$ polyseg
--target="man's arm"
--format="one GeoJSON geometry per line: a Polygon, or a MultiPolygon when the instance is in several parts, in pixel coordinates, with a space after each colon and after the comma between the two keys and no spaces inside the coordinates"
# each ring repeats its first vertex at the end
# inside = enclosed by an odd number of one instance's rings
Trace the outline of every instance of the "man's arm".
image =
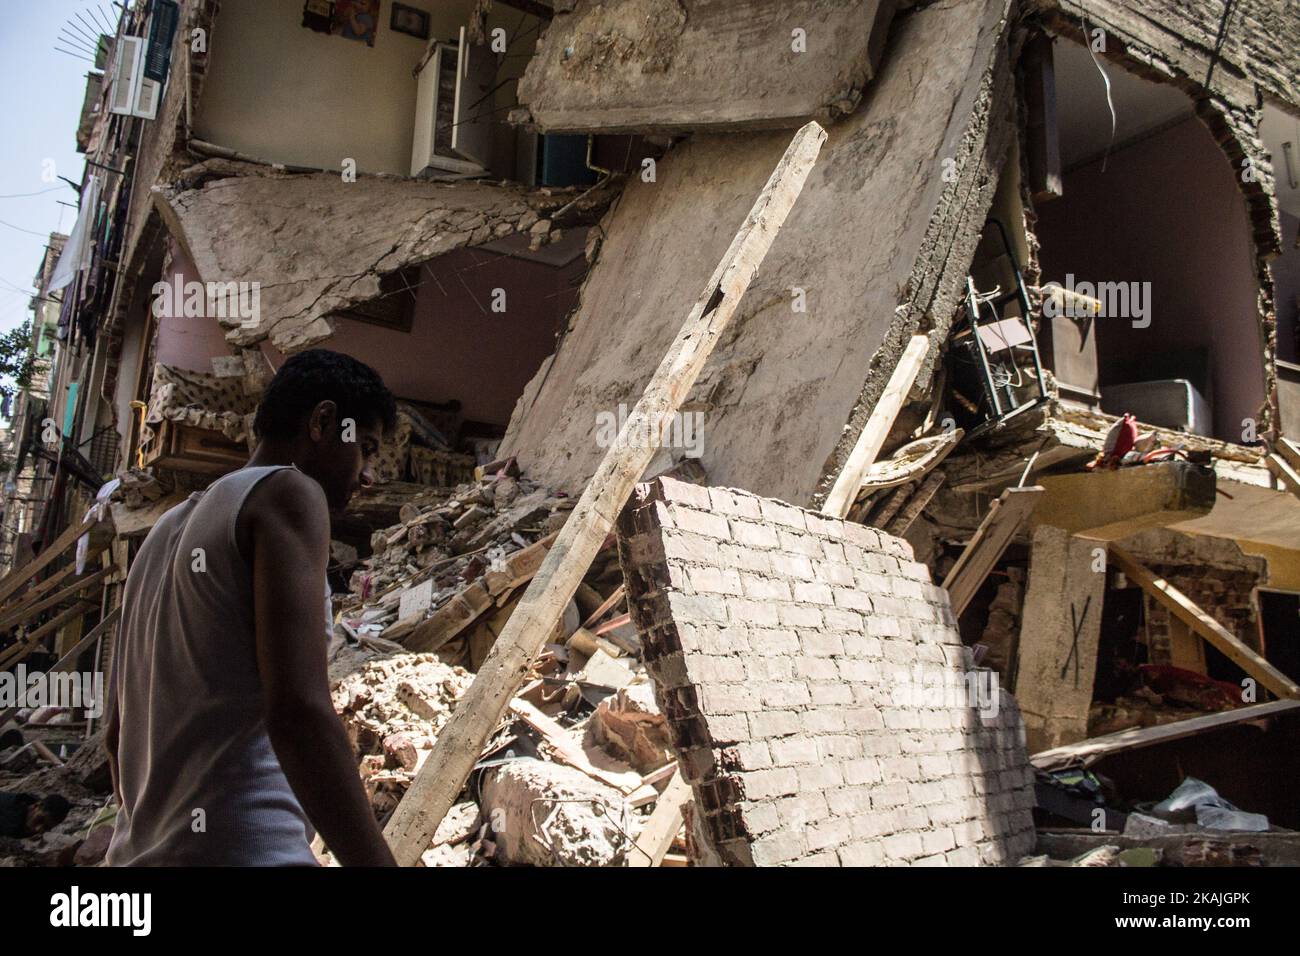
{"type": "Polygon", "coordinates": [[[281,471],[265,479],[250,496],[240,521],[248,520],[252,538],[255,632],[268,735],[288,781],[310,820],[335,856],[344,865],[395,865],[362,787],[353,748],[332,705],[328,687],[323,590],[329,546],[329,517],[325,498],[319,484],[295,471],[281,471]]]}
{"type": "Polygon", "coordinates": [[[120,736],[120,719],[118,703],[119,658],[121,653],[121,624],[120,619],[117,630],[118,640],[113,642],[113,651],[109,674],[108,689],[104,700],[105,717],[103,745],[106,751],[113,793],[119,808],[123,806],[121,791],[118,755],[120,736]]]}

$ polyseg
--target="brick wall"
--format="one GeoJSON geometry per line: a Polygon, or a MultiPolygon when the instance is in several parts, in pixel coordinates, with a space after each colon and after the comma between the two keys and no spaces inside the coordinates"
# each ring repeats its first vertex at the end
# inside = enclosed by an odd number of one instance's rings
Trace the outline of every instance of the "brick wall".
{"type": "MultiPolygon", "coordinates": [[[[1253,589],[1261,582],[1259,576],[1249,571],[1207,567],[1203,565],[1171,565],[1151,564],[1149,569],[1169,582],[1203,610],[1254,650],[1259,651],[1259,631],[1256,612],[1252,599],[1253,589]]],[[[1165,606],[1146,595],[1145,600],[1150,657],[1152,663],[1169,663],[1171,659],[1171,614],[1165,606]]]]}
{"type": "Polygon", "coordinates": [[[743,492],[660,479],[640,486],[619,521],[619,546],[633,615],[685,777],[694,789],[699,830],[717,862],[729,865],[815,864],[832,865],[920,864],[965,865],[1010,862],[1032,849],[1032,776],[1026,761],[1020,717],[1011,696],[989,685],[991,671],[974,672],[958,637],[948,599],[901,539],[743,492]],[[959,698],[945,699],[967,674],[983,681],[986,718],[959,698]]]}

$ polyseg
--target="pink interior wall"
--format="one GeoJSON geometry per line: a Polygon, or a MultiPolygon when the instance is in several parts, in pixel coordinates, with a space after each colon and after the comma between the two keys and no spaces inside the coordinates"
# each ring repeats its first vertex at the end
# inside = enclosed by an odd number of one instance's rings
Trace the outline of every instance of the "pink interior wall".
{"type": "Polygon", "coordinates": [[[1203,125],[1193,118],[1111,155],[1104,174],[1099,161],[1064,174],[1064,197],[1040,205],[1038,227],[1044,281],[1063,281],[1069,272],[1079,281],[1151,281],[1151,326],[1137,330],[1125,319],[1100,319],[1097,335],[1101,387],[1122,380],[1114,374],[1120,364],[1153,353],[1197,345],[1210,351],[1216,436],[1241,442],[1241,419],[1255,416],[1263,398],[1263,355],[1257,315],[1257,291],[1251,238],[1244,203],[1230,164],[1203,125]]]}
{"type": "MultiPolygon", "coordinates": [[[[576,301],[578,286],[587,266],[582,256],[562,268],[479,250],[458,250],[423,265],[411,333],[347,318],[334,318],[335,333],[320,346],[349,354],[374,367],[397,397],[434,402],[460,401],[462,419],[506,425],[516,400],[542,361],[554,351],[556,333],[576,301]],[[492,312],[493,289],[505,289],[505,313],[492,312]]],[[[277,368],[283,358],[268,345],[263,348],[277,368]]]]}
{"type": "MultiPolygon", "coordinates": [[[[172,301],[170,309],[164,309],[158,318],[156,362],[196,371],[212,373],[211,357],[232,355],[233,350],[225,340],[223,330],[215,318],[201,317],[186,317],[183,313],[184,297],[178,301],[172,301]]],[[[181,283],[199,279],[196,268],[176,241],[169,239],[170,249],[169,265],[164,268],[160,281],[173,283],[178,275],[181,283]]],[[[149,307],[154,307],[152,291],[149,297],[149,307]]]]}

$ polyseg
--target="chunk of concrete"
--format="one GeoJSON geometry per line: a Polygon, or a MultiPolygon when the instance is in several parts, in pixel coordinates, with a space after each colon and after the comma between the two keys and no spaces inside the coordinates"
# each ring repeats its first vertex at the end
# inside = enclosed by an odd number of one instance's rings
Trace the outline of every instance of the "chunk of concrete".
{"type": "Polygon", "coordinates": [[[795,127],[815,117],[824,121],[852,111],[875,71],[897,0],[589,0],[580,0],[570,13],[557,15],[542,37],[519,85],[519,98],[537,126],[545,132],[657,133],[715,129],[795,127]]]}
{"type": "Polygon", "coordinates": [[[566,765],[525,758],[485,772],[482,787],[482,810],[491,824],[501,859],[506,864],[545,866],[620,866],[636,836],[636,822],[621,793],[566,765]]]}

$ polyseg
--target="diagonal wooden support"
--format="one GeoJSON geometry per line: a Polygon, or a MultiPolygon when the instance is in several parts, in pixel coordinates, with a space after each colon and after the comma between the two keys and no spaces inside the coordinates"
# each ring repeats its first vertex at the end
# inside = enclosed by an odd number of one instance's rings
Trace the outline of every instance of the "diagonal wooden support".
{"type": "Polygon", "coordinates": [[[86,589],[99,584],[114,569],[108,568],[80,578],[49,596],[18,608],[0,617],[0,631],[7,630],[26,621],[36,614],[55,606],[86,589]]]}
{"type": "Polygon", "coordinates": [[[839,518],[846,517],[863,483],[864,476],[869,466],[874,463],[883,445],[928,352],[929,340],[925,335],[915,335],[910,340],[891,377],[825,500],[821,512],[839,518]]]}
{"type": "Polygon", "coordinates": [[[1280,453],[1274,452],[1267,455],[1264,460],[1269,470],[1287,490],[1300,499],[1300,472],[1287,457],[1280,453]]]}
{"type": "MultiPolygon", "coordinates": [[[[121,606],[115,608],[98,624],[94,627],[52,666],[45,673],[50,674],[71,670],[79,656],[95,642],[101,638],[117,621],[121,613],[121,606]]],[[[0,712],[0,728],[17,713],[20,707],[14,706],[0,712]]],[[[101,707],[106,703],[100,700],[101,707]]]]}
{"type": "Polygon", "coordinates": [[[57,630],[75,618],[94,609],[96,604],[83,600],[73,605],[49,621],[39,626],[23,638],[0,653],[0,669],[7,668],[26,658],[47,635],[57,630]]]}
{"type": "Polygon", "coordinates": [[[36,558],[19,568],[12,571],[0,581],[0,603],[6,601],[24,585],[37,573],[56,559],[76,543],[81,536],[96,527],[96,522],[90,522],[83,525],[72,525],[50,545],[43,550],[36,558]]]}
{"type": "Polygon", "coordinates": [[[1175,616],[1213,646],[1217,648],[1249,675],[1278,696],[1284,698],[1300,698],[1300,687],[1193,602],[1170,583],[1152,572],[1121,547],[1111,543],[1109,547],[1110,559],[1114,564],[1175,616]]]}
{"type": "Polygon", "coordinates": [[[384,831],[399,865],[415,865],[471,772],[491,731],[502,718],[536,655],[551,634],[631,492],[657,451],[657,438],[686,397],[731,318],[804,185],[827,134],[814,121],[797,132],[619,434],[599,466],[470,687],[439,734],[432,751],[384,831]]]}
{"type": "Polygon", "coordinates": [[[949,591],[954,615],[960,616],[997,561],[1005,551],[1016,531],[1036,506],[1045,490],[1040,486],[1006,488],[992,506],[943,582],[943,587],[949,591]]]}

